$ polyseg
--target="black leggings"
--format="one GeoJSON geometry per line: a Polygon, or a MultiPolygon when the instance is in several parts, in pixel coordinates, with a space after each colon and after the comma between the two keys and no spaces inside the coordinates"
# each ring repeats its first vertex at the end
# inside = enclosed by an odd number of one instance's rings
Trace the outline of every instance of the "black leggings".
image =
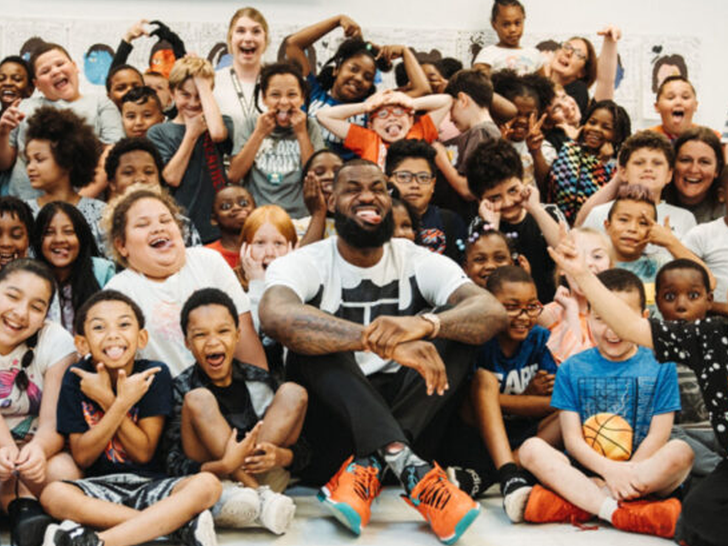
{"type": "Polygon", "coordinates": [[[725,527],[728,522],[728,460],[724,459],[718,465],[713,472],[704,478],[698,485],[691,489],[683,502],[682,513],[676,531],[675,541],[690,546],[723,546],[728,544],[728,534],[725,527]]]}

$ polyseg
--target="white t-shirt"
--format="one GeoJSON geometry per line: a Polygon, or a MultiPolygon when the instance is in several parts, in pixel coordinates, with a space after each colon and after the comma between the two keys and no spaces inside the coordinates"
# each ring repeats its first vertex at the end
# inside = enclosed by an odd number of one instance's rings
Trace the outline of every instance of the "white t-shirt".
{"type": "Polygon", "coordinates": [[[517,49],[500,47],[496,45],[491,45],[482,49],[472,64],[488,64],[493,72],[505,69],[515,70],[520,75],[536,72],[543,64],[543,57],[539,51],[535,48],[527,47],[517,49]]]}
{"type": "MultiPolygon", "coordinates": [[[[678,239],[682,241],[686,234],[697,225],[694,215],[686,209],[669,204],[663,201],[656,205],[657,213],[657,221],[662,224],[666,216],[669,216],[669,222],[673,232],[678,239]]],[[[614,201],[609,202],[595,206],[590,212],[581,227],[588,227],[601,231],[605,231],[604,225],[604,221],[607,220],[609,211],[614,201]]],[[[672,257],[667,250],[661,247],[650,244],[645,248],[645,254],[654,254],[658,253],[665,254],[669,257],[672,257]]]]}
{"type": "Polygon", "coordinates": [[[714,293],[715,300],[719,302],[728,302],[727,294],[728,290],[728,227],[723,217],[713,221],[697,225],[686,234],[683,239],[684,245],[704,261],[716,278],[717,283],[714,293]]]}
{"type": "Polygon", "coordinates": [[[168,366],[173,378],[195,362],[191,352],[185,347],[184,338],[180,324],[180,313],[184,304],[194,291],[208,287],[218,288],[229,295],[235,304],[239,315],[250,311],[249,301],[235,275],[223,257],[214,250],[202,247],[185,248],[186,262],[182,269],[162,282],[157,282],[149,279],[144,275],[129,268],[113,277],[105,288],[118,290],[133,299],[142,309],[149,334],[149,342],[141,352],[142,358],[161,361],[168,366]]]}
{"type": "MultiPolygon", "coordinates": [[[[447,257],[434,253],[407,240],[396,238],[385,244],[383,256],[377,264],[368,268],[355,267],[341,257],[337,248],[337,235],[295,251],[274,261],[266,270],[266,288],[278,285],[286,286],[295,292],[303,302],[343,319],[366,326],[380,315],[413,316],[422,310],[446,304],[451,294],[463,284],[471,282],[460,267],[447,257]]],[[[386,362],[374,353],[356,352],[356,359],[366,375],[381,371],[394,372],[400,366],[392,361],[386,362]]]]}
{"type": "Polygon", "coordinates": [[[29,381],[27,390],[21,391],[16,384],[16,377],[22,368],[21,362],[28,348],[24,342],[7,355],[0,356],[0,413],[16,440],[30,439],[34,435],[37,428],[45,374],[52,365],[76,351],[72,336],[59,324],[46,320],[39,333],[32,362],[25,370],[29,381]]]}

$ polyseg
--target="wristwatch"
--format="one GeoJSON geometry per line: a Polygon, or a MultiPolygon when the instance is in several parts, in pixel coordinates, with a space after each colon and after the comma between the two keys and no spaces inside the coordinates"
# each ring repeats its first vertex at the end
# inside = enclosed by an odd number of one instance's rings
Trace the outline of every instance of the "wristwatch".
{"type": "Polygon", "coordinates": [[[425,313],[419,316],[433,325],[433,330],[427,339],[432,339],[436,338],[440,330],[441,326],[441,321],[438,315],[434,313],[425,313]]]}

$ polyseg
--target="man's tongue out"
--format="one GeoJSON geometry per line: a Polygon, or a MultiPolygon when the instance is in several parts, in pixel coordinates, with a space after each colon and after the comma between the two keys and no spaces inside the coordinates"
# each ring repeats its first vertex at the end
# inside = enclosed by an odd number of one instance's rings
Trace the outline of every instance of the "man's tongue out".
{"type": "Polygon", "coordinates": [[[379,224],[382,220],[381,215],[374,210],[370,209],[364,209],[356,212],[357,217],[363,220],[368,223],[373,224],[379,224]]]}

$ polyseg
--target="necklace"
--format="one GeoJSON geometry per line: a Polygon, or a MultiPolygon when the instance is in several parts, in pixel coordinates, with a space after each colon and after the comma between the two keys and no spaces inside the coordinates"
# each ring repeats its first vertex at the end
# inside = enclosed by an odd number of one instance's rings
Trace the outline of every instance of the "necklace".
{"type": "Polygon", "coordinates": [[[250,98],[247,98],[241,85],[241,84],[236,75],[232,66],[230,69],[230,74],[233,85],[237,94],[244,118],[251,117],[255,112],[255,92],[252,93],[250,98]]]}

